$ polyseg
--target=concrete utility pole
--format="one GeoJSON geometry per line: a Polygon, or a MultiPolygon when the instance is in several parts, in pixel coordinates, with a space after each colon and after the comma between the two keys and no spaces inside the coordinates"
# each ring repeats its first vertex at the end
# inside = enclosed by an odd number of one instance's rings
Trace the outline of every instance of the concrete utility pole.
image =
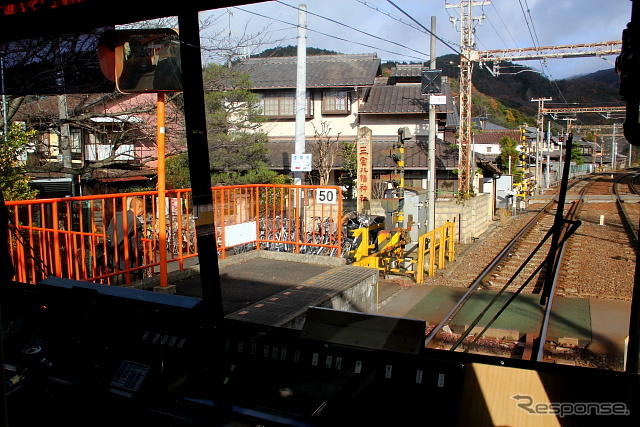
{"type": "MultiPolygon", "coordinates": [[[[306,4],[299,4],[298,25],[297,50],[297,69],[295,115],[295,154],[299,155],[305,153],[305,132],[306,100],[306,4]]],[[[301,185],[304,171],[296,171],[294,174],[294,185],[301,185]]]]}
{"type": "Polygon", "coordinates": [[[551,141],[551,121],[547,121],[547,136],[546,140],[547,152],[547,164],[546,173],[545,188],[548,189],[550,185],[550,169],[551,165],[550,161],[551,141]]]}
{"type": "Polygon", "coordinates": [[[4,74],[4,58],[0,56],[0,78],[2,93],[3,120],[3,125],[4,131],[3,135],[5,142],[8,137],[8,121],[7,102],[5,93],[4,74]]]}
{"type": "Polygon", "coordinates": [[[542,112],[544,108],[544,102],[553,100],[551,98],[532,98],[530,102],[538,102],[537,129],[536,139],[535,156],[535,189],[537,194],[539,194],[541,189],[540,183],[541,179],[540,154],[540,146],[542,141],[542,137],[544,132],[544,116],[542,112]]]}
{"type": "MultiPolygon", "coordinates": [[[[437,126],[435,110],[436,106],[430,103],[429,108],[429,131],[428,154],[429,163],[428,168],[430,176],[428,183],[427,227],[427,231],[432,231],[435,227],[435,212],[436,190],[436,134],[437,126]]],[[[436,30],[436,17],[431,15],[430,61],[430,70],[436,70],[436,40],[435,36],[436,30]]]]}
{"type": "Polygon", "coordinates": [[[471,167],[471,143],[472,139],[471,122],[472,98],[472,75],[473,63],[471,59],[473,51],[475,53],[474,21],[481,21],[485,16],[473,17],[471,11],[474,6],[489,6],[491,1],[474,1],[466,0],[456,4],[445,4],[445,8],[460,8],[460,18],[451,18],[452,23],[460,22],[460,26],[462,53],[460,60],[460,101],[459,154],[458,177],[458,192],[467,195],[470,191],[472,182],[471,167]]]}
{"type": "Polygon", "coordinates": [[[612,170],[614,170],[616,166],[617,149],[616,142],[616,127],[614,124],[612,131],[612,141],[611,145],[612,149],[611,160],[611,166],[612,170]]]}
{"type": "MultiPolygon", "coordinates": [[[[70,131],[68,121],[67,97],[65,93],[57,97],[58,102],[59,118],[61,122],[60,131],[59,147],[61,160],[62,160],[63,166],[66,170],[70,170],[72,167],[72,157],[70,139],[70,131]]],[[[71,195],[75,197],[76,193],[74,178],[74,175],[68,172],[64,173],[71,181],[71,195]]]]}

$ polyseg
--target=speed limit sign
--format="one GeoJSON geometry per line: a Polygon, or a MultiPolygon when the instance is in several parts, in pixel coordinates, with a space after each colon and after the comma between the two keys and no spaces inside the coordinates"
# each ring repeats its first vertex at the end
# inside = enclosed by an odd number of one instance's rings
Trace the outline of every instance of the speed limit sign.
{"type": "Polygon", "coordinates": [[[337,204],[337,198],[338,198],[336,189],[318,189],[316,192],[316,203],[323,204],[337,204]]]}

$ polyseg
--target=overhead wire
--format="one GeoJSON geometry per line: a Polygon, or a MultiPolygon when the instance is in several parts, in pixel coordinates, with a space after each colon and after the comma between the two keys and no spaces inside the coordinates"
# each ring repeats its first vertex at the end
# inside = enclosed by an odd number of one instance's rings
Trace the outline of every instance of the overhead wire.
{"type": "Polygon", "coordinates": [[[468,60],[471,61],[469,58],[460,51],[453,47],[453,46],[431,31],[410,15],[391,0],[386,0],[386,1],[411,20],[430,34],[434,37],[439,41],[452,50],[456,53],[468,60]]]}
{"type": "MultiPolygon", "coordinates": [[[[426,52],[419,51],[397,42],[383,38],[343,23],[331,18],[306,10],[305,12],[310,15],[315,16],[344,27],[348,28],[352,30],[368,36],[385,42],[390,43],[422,55],[429,56],[426,52]]],[[[300,11],[301,9],[299,7],[288,4],[280,0],[275,0],[276,2],[291,8],[300,11]]]]}
{"type": "MultiPolygon", "coordinates": [[[[381,14],[386,16],[391,19],[401,23],[404,25],[416,30],[424,34],[429,35],[430,33],[419,27],[405,21],[384,10],[381,9],[371,4],[364,0],[354,0],[357,2],[381,14]]],[[[445,39],[449,44],[451,44],[461,48],[461,45],[455,42],[445,39]]]]}
{"type": "MultiPolygon", "coordinates": [[[[378,47],[363,43],[357,42],[340,37],[330,34],[326,33],[306,27],[307,31],[315,33],[342,41],[378,50],[387,53],[404,57],[415,59],[421,61],[425,58],[420,58],[415,56],[397,52],[388,50],[378,47]]],[[[267,19],[297,27],[299,27],[299,25],[272,17],[256,12],[244,9],[240,7],[235,6],[234,9],[235,9],[267,19]]]]}
{"type": "Polygon", "coordinates": [[[509,29],[496,6],[494,2],[491,3],[491,4],[499,18],[507,33],[510,37],[514,44],[514,47],[518,48],[518,44],[513,35],[509,29]]]}
{"type": "MultiPolygon", "coordinates": [[[[539,47],[540,43],[537,34],[527,1],[528,0],[524,0],[527,7],[526,12],[522,2],[522,0],[518,0],[521,10],[531,38],[532,42],[534,46],[538,51],[540,53],[539,47]],[[531,20],[531,27],[529,24],[529,20],[531,20]],[[529,19],[527,19],[527,14],[529,15],[529,19]]],[[[557,83],[553,78],[545,60],[540,60],[540,62],[543,72],[550,82],[555,88],[559,96],[566,102],[567,101],[564,95],[559,87],[557,83]],[[546,69],[546,72],[543,71],[546,69]]]]}
{"type": "Polygon", "coordinates": [[[487,20],[493,29],[496,34],[503,44],[505,46],[507,46],[507,43],[494,25],[492,21],[490,20],[488,15],[486,15],[487,20]]]}

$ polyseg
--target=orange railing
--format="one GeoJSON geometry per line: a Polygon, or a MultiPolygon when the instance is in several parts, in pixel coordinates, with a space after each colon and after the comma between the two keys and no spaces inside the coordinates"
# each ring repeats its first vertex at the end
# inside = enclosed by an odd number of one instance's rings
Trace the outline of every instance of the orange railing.
{"type": "MultiPolygon", "coordinates": [[[[7,202],[10,221],[10,248],[13,262],[16,269],[15,280],[24,283],[35,283],[49,275],[110,284],[130,284],[142,278],[157,275],[159,263],[157,192],[137,192],[103,195],[7,202]]],[[[220,259],[242,251],[262,249],[335,256],[341,256],[342,232],[341,228],[342,206],[341,190],[336,187],[273,185],[263,185],[213,187],[214,217],[216,228],[216,243],[220,259]]],[[[183,269],[188,259],[197,256],[196,236],[190,189],[166,191],[167,207],[165,213],[167,220],[167,264],[171,264],[173,269],[183,269]]]]}

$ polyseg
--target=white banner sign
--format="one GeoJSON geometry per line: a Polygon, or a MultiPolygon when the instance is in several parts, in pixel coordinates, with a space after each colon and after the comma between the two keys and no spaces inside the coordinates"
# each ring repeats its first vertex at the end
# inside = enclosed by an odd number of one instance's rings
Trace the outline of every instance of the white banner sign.
{"type": "Polygon", "coordinates": [[[291,171],[300,171],[307,172],[312,170],[312,154],[291,154],[291,171]]]}
{"type": "Polygon", "coordinates": [[[227,247],[253,242],[257,240],[256,221],[249,222],[225,226],[224,229],[224,245],[227,247]]]}
{"type": "Polygon", "coordinates": [[[435,105],[445,105],[446,103],[446,95],[430,95],[429,99],[429,103],[435,105]]]}

